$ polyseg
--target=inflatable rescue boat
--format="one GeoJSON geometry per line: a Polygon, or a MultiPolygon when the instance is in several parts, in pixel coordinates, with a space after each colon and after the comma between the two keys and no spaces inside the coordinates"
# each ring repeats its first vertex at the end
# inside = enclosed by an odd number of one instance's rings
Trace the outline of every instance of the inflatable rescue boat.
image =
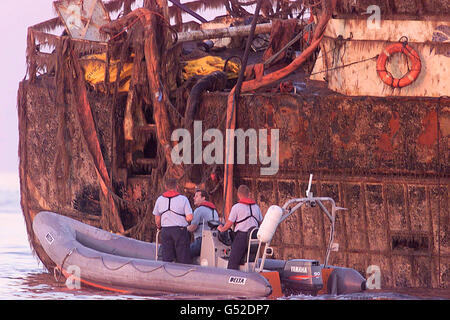
{"type": "Polygon", "coordinates": [[[328,261],[334,238],[334,224],[337,210],[345,210],[336,206],[333,198],[313,197],[308,188],[307,197],[289,200],[283,207],[271,206],[268,210],[260,227],[253,230],[249,239],[246,259],[241,262],[240,270],[230,270],[226,269],[231,248],[231,240],[228,233],[220,233],[217,229],[219,222],[209,222],[211,230],[203,230],[201,253],[192,265],[173,263],[160,261],[158,235],[155,243],[145,242],[110,233],[56,213],[44,211],[39,213],[33,221],[33,229],[42,247],[55,264],[55,274],[71,277],[82,284],[125,294],[151,294],[157,292],[246,297],[280,296],[284,293],[300,292],[315,295],[319,293],[334,294],[344,294],[365,291],[365,279],[356,270],[348,268],[329,266],[328,261]],[[316,260],[296,259],[287,260],[268,259],[273,252],[270,242],[279,224],[304,205],[317,206],[326,214],[331,222],[329,243],[323,265],[316,260]],[[323,203],[327,201],[331,203],[331,214],[323,203]]]}

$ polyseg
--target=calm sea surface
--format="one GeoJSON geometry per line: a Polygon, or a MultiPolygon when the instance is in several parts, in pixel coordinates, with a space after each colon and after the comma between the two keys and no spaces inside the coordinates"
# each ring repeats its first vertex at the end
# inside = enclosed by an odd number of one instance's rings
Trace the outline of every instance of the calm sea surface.
{"type": "MultiPolygon", "coordinates": [[[[178,295],[171,294],[148,297],[117,294],[83,287],[79,290],[70,290],[62,283],[58,283],[51,274],[47,272],[43,266],[32,253],[28,240],[24,221],[19,204],[19,190],[0,190],[0,300],[110,300],[161,299],[169,300],[188,299],[200,300],[205,299],[232,299],[232,297],[209,297],[178,295]]],[[[450,293],[440,290],[416,290],[406,289],[395,292],[387,291],[369,291],[359,294],[337,296],[324,296],[314,297],[303,295],[294,295],[283,298],[289,300],[329,300],[333,299],[344,300],[379,300],[383,299],[394,300],[435,299],[449,299],[450,293]]]]}

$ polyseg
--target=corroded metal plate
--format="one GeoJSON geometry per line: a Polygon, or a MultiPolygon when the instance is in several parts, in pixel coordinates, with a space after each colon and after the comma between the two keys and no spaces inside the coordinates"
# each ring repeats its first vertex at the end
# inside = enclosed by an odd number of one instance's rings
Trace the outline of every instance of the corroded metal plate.
{"type": "Polygon", "coordinates": [[[101,26],[105,25],[111,21],[109,15],[102,2],[98,0],[64,0],[60,1],[55,1],[54,6],[65,26],[68,33],[72,38],[93,41],[105,41],[107,40],[106,36],[102,35],[99,30],[101,26]]]}

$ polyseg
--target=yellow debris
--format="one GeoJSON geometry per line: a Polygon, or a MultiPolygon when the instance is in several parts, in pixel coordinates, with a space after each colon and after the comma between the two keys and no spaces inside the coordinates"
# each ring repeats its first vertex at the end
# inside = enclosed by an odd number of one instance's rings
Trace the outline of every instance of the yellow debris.
{"type": "MultiPolygon", "coordinates": [[[[104,84],[106,68],[106,54],[105,53],[101,54],[97,54],[85,56],[80,59],[80,60],[85,72],[85,80],[89,83],[96,88],[103,89],[101,84],[104,84]]],[[[124,63],[122,67],[121,75],[120,77],[119,92],[127,92],[129,89],[133,65],[132,63],[124,63]]],[[[110,83],[114,83],[117,77],[119,60],[111,60],[110,63],[109,74],[110,72],[110,83]]]]}
{"type": "MultiPolygon", "coordinates": [[[[187,65],[183,69],[183,75],[184,81],[191,77],[195,75],[207,75],[215,71],[223,71],[225,60],[219,57],[213,56],[207,56],[202,58],[194,60],[187,61],[187,65]]],[[[227,77],[230,79],[237,78],[239,71],[239,65],[229,60],[227,67],[227,77]]]]}
{"type": "MultiPolygon", "coordinates": [[[[85,72],[85,80],[95,88],[102,91],[104,90],[104,84],[106,68],[106,53],[85,56],[80,59],[82,65],[85,72]]],[[[183,78],[186,80],[195,75],[207,75],[215,71],[223,71],[225,60],[219,57],[213,56],[207,56],[199,59],[187,61],[187,65],[183,69],[183,78]]],[[[128,92],[130,85],[130,81],[132,73],[133,63],[124,63],[122,67],[121,75],[120,77],[119,92],[128,92]]],[[[226,74],[229,79],[233,79],[238,77],[239,69],[239,65],[229,60],[227,67],[226,74]]],[[[114,83],[116,80],[119,60],[110,60],[110,83],[114,83]]]]}

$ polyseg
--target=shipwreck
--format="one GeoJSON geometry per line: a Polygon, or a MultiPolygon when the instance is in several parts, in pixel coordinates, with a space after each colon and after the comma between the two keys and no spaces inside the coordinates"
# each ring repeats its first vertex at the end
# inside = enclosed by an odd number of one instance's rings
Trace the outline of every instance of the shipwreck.
{"type": "MultiPolygon", "coordinates": [[[[208,191],[223,217],[233,205],[237,185],[247,183],[264,213],[274,204],[281,205],[305,192],[310,174],[315,174],[311,190],[317,196],[333,198],[340,207],[349,208],[336,215],[336,232],[329,263],[353,268],[370,280],[373,270],[377,270],[380,281],[377,288],[450,288],[449,196],[450,178],[450,3],[445,0],[392,0],[388,1],[318,0],[199,0],[186,3],[163,0],[62,0],[53,2],[57,17],[28,28],[26,60],[28,67],[26,78],[19,85],[18,98],[21,204],[32,249],[49,270],[55,267],[32,231],[33,218],[41,211],[55,212],[104,230],[147,242],[155,241],[156,229],[151,211],[155,200],[162,190],[164,177],[176,177],[183,191],[190,196],[200,186],[208,191]],[[279,167],[274,175],[261,175],[262,163],[240,164],[234,161],[236,148],[249,148],[250,141],[224,152],[225,163],[174,163],[171,153],[175,145],[171,134],[180,127],[191,132],[200,120],[204,130],[251,129],[279,130],[279,167]],[[227,14],[209,20],[202,16],[203,9],[223,9],[227,14]]],[[[271,244],[277,259],[290,259],[296,256],[320,260],[327,251],[327,220],[313,207],[304,207],[299,214],[289,216],[276,232],[271,244]]]]}

